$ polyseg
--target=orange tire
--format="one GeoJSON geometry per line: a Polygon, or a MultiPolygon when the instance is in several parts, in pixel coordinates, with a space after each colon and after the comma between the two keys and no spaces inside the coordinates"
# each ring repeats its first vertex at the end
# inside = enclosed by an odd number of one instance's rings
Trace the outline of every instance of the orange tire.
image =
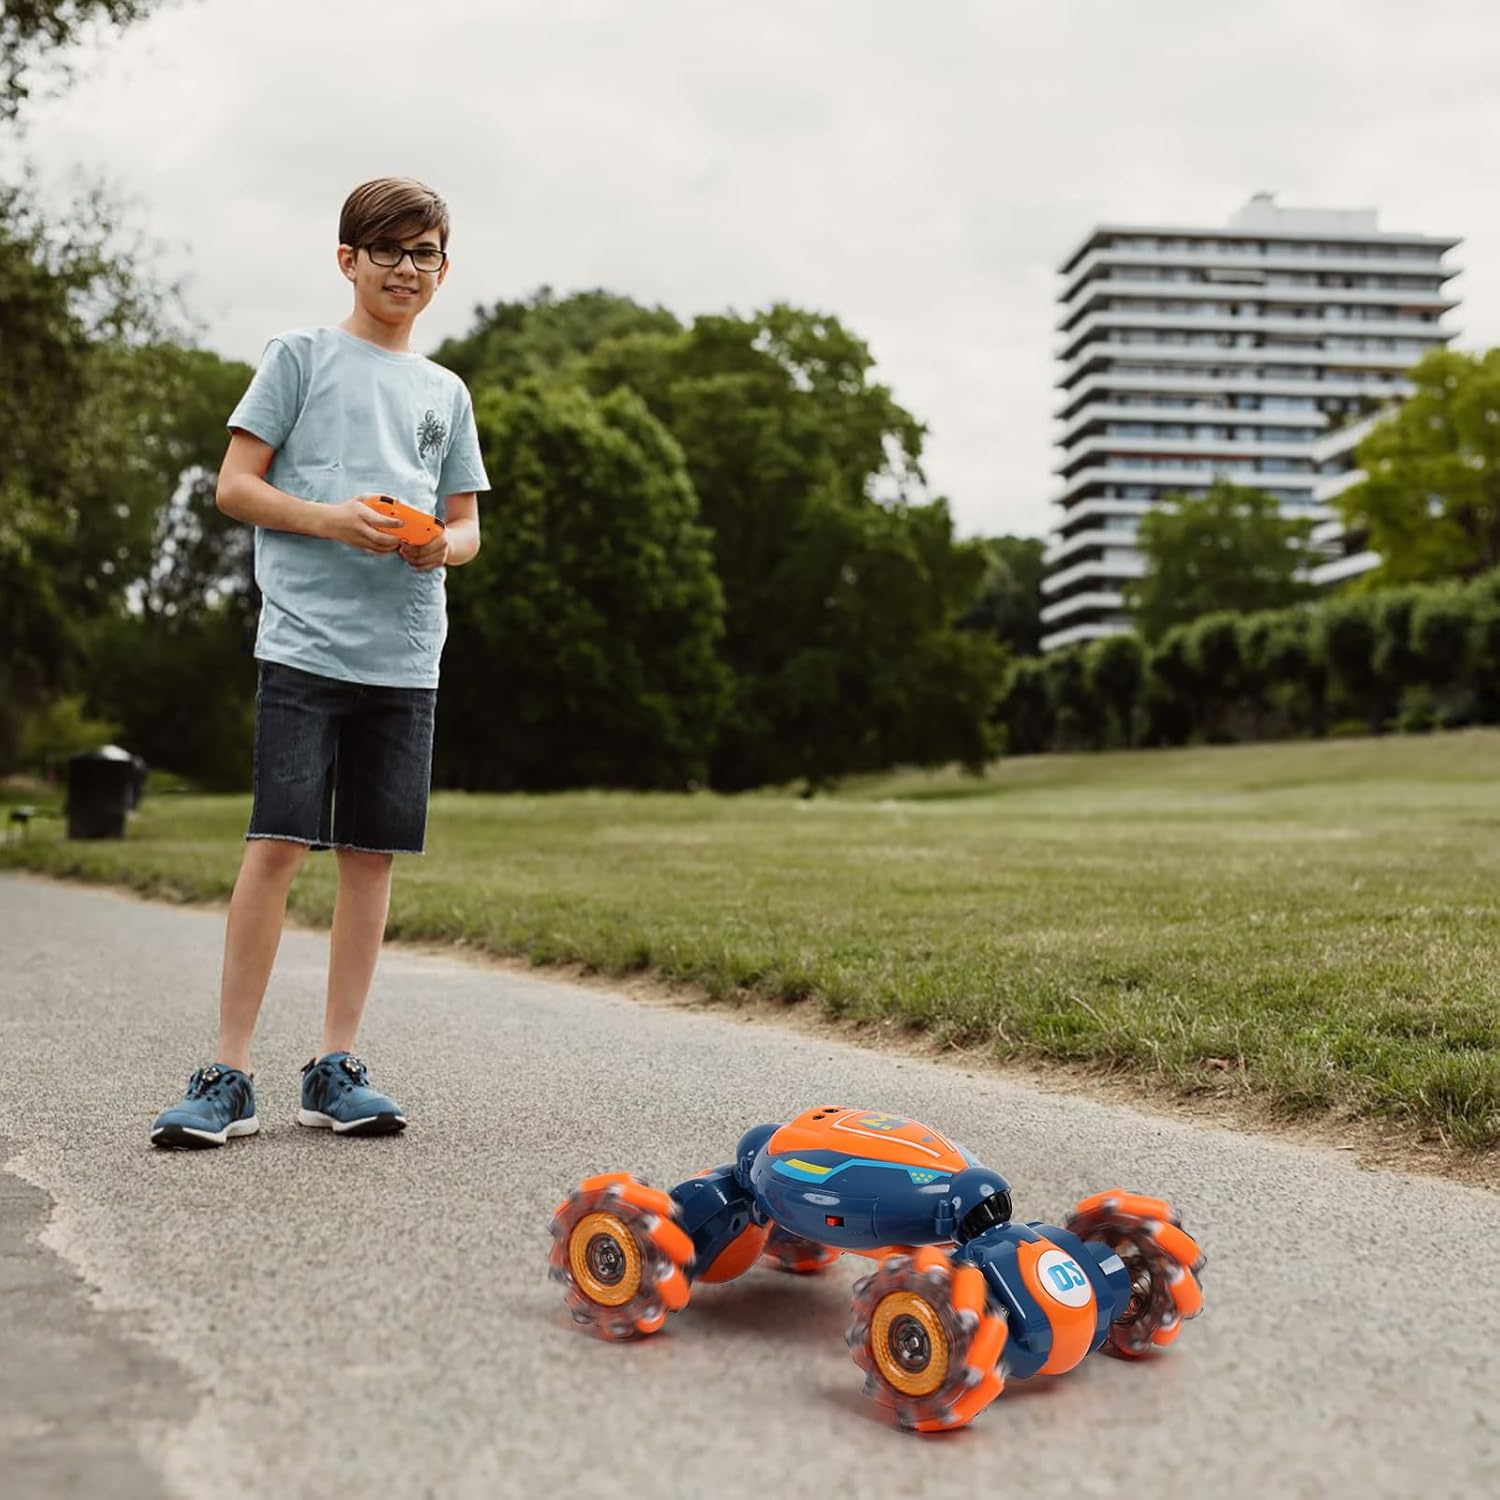
{"type": "Polygon", "coordinates": [[[1132,1295],[1126,1308],[1110,1327],[1103,1349],[1125,1358],[1140,1358],[1172,1343],[1180,1335],[1182,1322],[1197,1316],[1204,1302],[1199,1276],[1207,1260],[1197,1242],[1181,1226],[1180,1218],[1166,1200],[1113,1190],[1086,1197],[1067,1217],[1063,1226],[1084,1240],[1106,1243],[1123,1261],[1131,1277],[1132,1295]]]}
{"type": "Polygon", "coordinates": [[[954,1265],[945,1253],[931,1246],[887,1257],[873,1274],[856,1283],[846,1339],[856,1363],[866,1372],[865,1393],[891,1412],[901,1427],[926,1433],[965,1426],[1003,1390],[1003,1357],[1007,1328],[1004,1311],[990,1299],[982,1273],[972,1265],[954,1265]]]}
{"type": "Polygon", "coordinates": [[[574,1322],[609,1340],[631,1339],[659,1331],[668,1313],[685,1307],[690,1293],[687,1272],[693,1257],[693,1242],[677,1220],[677,1205],[669,1195],[621,1172],[586,1178],[555,1211],[550,1227],[553,1242],[549,1257],[549,1277],[562,1285],[574,1322]]]}

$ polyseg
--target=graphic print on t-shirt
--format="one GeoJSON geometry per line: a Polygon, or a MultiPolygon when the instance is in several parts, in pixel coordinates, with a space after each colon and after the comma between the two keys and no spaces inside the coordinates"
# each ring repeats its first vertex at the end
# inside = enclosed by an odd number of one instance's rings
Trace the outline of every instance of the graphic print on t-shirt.
{"type": "Polygon", "coordinates": [[[427,456],[429,449],[439,450],[447,435],[447,427],[430,408],[425,413],[419,426],[417,435],[419,456],[423,458],[427,456]]]}

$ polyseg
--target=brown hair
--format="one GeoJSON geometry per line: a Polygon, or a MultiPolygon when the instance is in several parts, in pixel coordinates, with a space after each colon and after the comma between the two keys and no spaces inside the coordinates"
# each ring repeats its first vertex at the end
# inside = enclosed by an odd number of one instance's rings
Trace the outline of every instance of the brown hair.
{"type": "Polygon", "coordinates": [[[368,181],[355,188],[346,199],[340,214],[339,239],[341,244],[359,247],[383,238],[404,239],[428,229],[438,230],[441,247],[446,248],[449,232],[449,215],[446,203],[434,190],[411,178],[388,177],[368,181]]]}

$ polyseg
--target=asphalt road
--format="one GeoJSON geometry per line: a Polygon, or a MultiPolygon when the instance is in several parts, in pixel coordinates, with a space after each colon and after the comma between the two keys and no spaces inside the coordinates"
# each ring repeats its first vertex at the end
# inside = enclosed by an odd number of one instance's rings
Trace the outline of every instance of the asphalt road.
{"type": "Polygon", "coordinates": [[[1342,1153],[1235,1134],[707,1011],[668,1006],[429,954],[391,949],[383,958],[361,1052],[414,1122],[399,1139],[341,1141],[294,1124],[298,1071],[317,1039],[326,940],[288,932],[262,1024],[256,1073],[262,1134],[210,1153],[153,1152],[146,1129],[211,1043],[223,917],[14,876],[0,882],[0,1489],[9,1500],[33,1496],[562,1496],[977,1495],[1202,1497],[1489,1496],[1500,1494],[1500,1196],[1361,1168],[1342,1153]],[[794,1280],[760,1268],[728,1286],[703,1286],[661,1335],[635,1346],[604,1345],[576,1332],[545,1272],[548,1216],[571,1183],[596,1170],[629,1169],[664,1187],[729,1157],[743,1129],[826,1101],[883,1109],[934,1124],[1010,1176],[1019,1217],[1054,1219],[1087,1192],[1117,1185],[1171,1196],[1207,1250],[1206,1309],[1167,1356],[1141,1366],[1095,1357],[1065,1378],[1014,1385],[966,1431],[925,1440],[880,1423],[842,1340],[850,1285],[866,1265],[851,1256],[823,1278],[794,1280]]]}

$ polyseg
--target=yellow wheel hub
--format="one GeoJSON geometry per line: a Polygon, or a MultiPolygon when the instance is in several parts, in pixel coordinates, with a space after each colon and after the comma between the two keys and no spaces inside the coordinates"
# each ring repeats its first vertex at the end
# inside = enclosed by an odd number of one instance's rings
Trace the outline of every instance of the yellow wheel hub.
{"type": "Polygon", "coordinates": [[[641,1283],[641,1256],[633,1234],[622,1219],[611,1213],[593,1212],[581,1219],[569,1237],[569,1263],[574,1278],[581,1290],[595,1303],[610,1307],[622,1306],[636,1295],[641,1283]]]}
{"type": "Polygon", "coordinates": [[[870,1339],[872,1352],[881,1376],[900,1393],[914,1397],[927,1396],[941,1387],[948,1370],[948,1341],[937,1313],[925,1299],[912,1292],[892,1292],[880,1300],[872,1320],[870,1339]]]}

